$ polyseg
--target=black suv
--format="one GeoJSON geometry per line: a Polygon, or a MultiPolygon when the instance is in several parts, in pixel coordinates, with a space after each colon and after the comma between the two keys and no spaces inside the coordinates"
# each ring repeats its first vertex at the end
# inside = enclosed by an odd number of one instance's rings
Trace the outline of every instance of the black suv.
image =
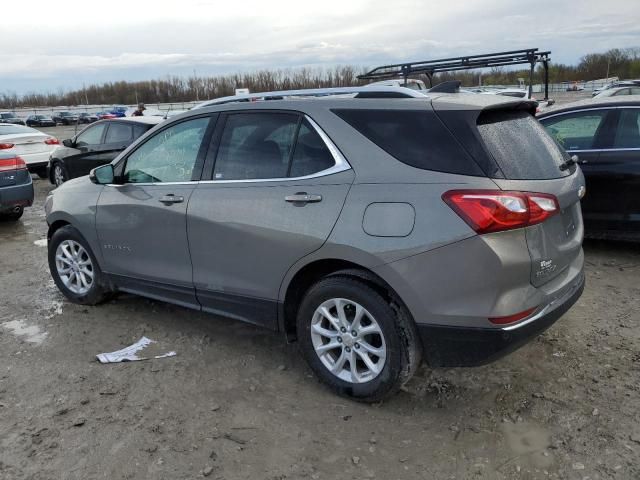
{"type": "Polygon", "coordinates": [[[576,155],[586,179],[586,195],[582,201],[586,236],[623,240],[640,241],[640,94],[618,97],[606,97],[601,99],[591,99],[547,110],[537,117],[547,130],[565,149],[571,155],[576,155]]]}
{"type": "Polygon", "coordinates": [[[110,120],[105,120],[94,123],[84,129],[74,137],[63,141],[63,146],[53,151],[47,167],[48,177],[52,183],[58,186],[70,179],[86,175],[95,167],[109,163],[122,151],[143,134],[157,124],[164,120],[160,117],[127,117],[110,120]]]}

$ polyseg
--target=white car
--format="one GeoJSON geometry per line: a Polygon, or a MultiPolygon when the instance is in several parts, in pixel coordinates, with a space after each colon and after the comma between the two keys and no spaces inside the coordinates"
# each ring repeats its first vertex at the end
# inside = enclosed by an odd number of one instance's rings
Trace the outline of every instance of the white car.
{"type": "Polygon", "coordinates": [[[15,154],[22,158],[27,165],[30,172],[35,173],[42,178],[47,178],[46,168],[49,160],[49,156],[52,151],[60,145],[58,139],[29,127],[14,124],[0,123],[0,152],[4,153],[15,154]]]}
{"type": "Polygon", "coordinates": [[[630,86],[616,87],[603,90],[593,97],[595,98],[599,98],[616,96],[635,95],[640,95],[640,84],[636,86],[630,86]]]}

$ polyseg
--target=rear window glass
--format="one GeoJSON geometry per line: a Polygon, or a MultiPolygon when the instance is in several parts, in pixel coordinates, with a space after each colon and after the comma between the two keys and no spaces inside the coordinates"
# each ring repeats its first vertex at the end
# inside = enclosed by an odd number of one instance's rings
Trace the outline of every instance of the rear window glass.
{"type": "Polygon", "coordinates": [[[471,157],[466,153],[433,112],[421,110],[377,110],[361,109],[355,110],[337,109],[332,111],[367,138],[401,162],[417,168],[442,172],[479,176],[484,176],[483,172],[471,157]]]}
{"type": "Polygon", "coordinates": [[[17,125],[0,125],[0,135],[16,134],[33,133],[41,133],[36,130],[31,128],[17,125]]]}
{"type": "Polygon", "coordinates": [[[562,171],[559,167],[569,158],[556,142],[534,118],[529,113],[522,111],[497,111],[483,113],[478,119],[478,130],[487,149],[493,157],[507,179],[520,180],[534,180],[559,178],[572,174],[570,169],[562,171]]]}

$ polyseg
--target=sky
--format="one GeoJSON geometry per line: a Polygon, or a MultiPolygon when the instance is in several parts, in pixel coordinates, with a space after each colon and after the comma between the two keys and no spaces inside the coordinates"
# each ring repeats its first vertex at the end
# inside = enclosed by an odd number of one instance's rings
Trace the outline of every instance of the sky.
{"type": "Polygon", "coordinates": [[[640,46],[640,0],[537,0],[533,1],[497,0],[422,1],[402,0],[262,0],[173,0],[109,0],[103,3],[87,0],[5,1],[0,4],[0,93],[55,92],[113,80],[142,80],[176,75],[187,76],[244,72],[262,69],[284,69],[304,66],[327,67],[346,64],[371,67],[381,64],[535,47],[552,51],[551,60],[560,63],[577,63],[584,54],[608,49],[640,46]]]}

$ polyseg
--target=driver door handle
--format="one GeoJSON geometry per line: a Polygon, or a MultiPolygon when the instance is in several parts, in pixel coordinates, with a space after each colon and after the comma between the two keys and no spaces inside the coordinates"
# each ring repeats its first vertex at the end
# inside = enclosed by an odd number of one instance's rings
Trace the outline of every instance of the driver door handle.
{"type": "Polygon", "coordinates": [[[169,194],[164,196],[159,199],[160,202],[167,205],[177,203],[181,203],[184,201],[184,197],[180,196],[176,196],[173,194],[169,194]]]}
{"type": "Polygon", "coordinates": [[[313,194],[309,194],[305,192],[298,192],[297,194],[289,195],[285,196],[285,201],[295,203],[312,203],[319,202],[323,199],[321,195],[313,194]]]}

